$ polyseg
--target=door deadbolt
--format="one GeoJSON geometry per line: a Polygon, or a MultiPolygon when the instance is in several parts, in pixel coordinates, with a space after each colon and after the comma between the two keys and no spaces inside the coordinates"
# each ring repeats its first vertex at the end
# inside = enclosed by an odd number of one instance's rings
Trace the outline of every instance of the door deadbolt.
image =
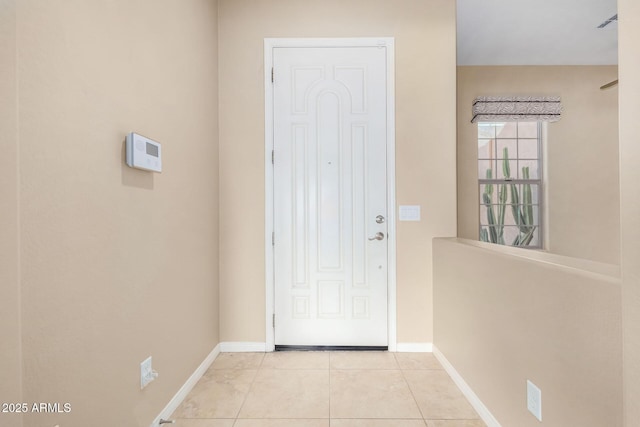
{"type": "Polygon", "coordinates": [[[381,215],[377,215],[379,216],[376,216],[376,223],[381,224],[385,222],[385,217],[381,215]]]}

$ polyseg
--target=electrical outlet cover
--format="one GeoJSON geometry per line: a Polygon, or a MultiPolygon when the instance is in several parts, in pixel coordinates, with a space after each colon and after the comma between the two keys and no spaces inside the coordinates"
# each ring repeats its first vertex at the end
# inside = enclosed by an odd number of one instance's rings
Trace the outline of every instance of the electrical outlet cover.
{"type": "Polygon", "coordinates": [[[527,380],[527,407],[530,412],[540,421],[542,421],[541,398],[541,390],[534,384],[531,381],[527,380]]]}

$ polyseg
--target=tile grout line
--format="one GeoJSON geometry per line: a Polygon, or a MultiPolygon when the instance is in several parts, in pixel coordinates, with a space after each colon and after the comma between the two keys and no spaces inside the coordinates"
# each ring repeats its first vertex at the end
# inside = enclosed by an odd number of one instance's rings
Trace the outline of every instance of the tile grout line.
{"type": "Polygon", "coordinates": [[[329,378],[329,413],[328,426],[331,427],[332,421],[331,423],[332,418],[331,407],[331,388],[332,382],[331,384],[332,368],[332,363],[331,365],[332,356],[333,352],[329,351],[329,364],[328,368],[329,378]]]}
{"type": "MultiPolygon", "coordinates": [[[[240,406],[235,416],[233,426],[237,424],[239,415],[245,404],[247,399],[253,388],[256,381],[258,375],[262,367],[266,353],[262,353],[262,357],[259,364],[257,368],[254,376],[248,389],[243,398],[242,404],[240,406]]],[[[249,369],[244,369],[247,370],[249,369]]]]}
{"type": "Polygon", "coordinates": [[[420,406],[417,400],[413,390],[410,385],[409,382],[406,377],[405,372],[405,371],[401,366],[395,353],[394,355],[394,359],[395,359],[401,373],[402,377],[410,392],[415,404],[418,409],[419,413],[421,414],[422,420],[425,425],[425,427],[429,427],[426,419],[421,407],[420,406]]]}
{"type": "MultiPolygon", "coordinates": [[[[481,421],[484,427],[486,427],[486,425],[482,419],[478,417],[476,418],[431,418],[427,419],[423,413],[423,420],[427,427],[432,427],[431,421],[481,421]]],[[[415,371],[427,371],[432,372],[437,371],[441,371],[445,373],[449,379],[453,380],[442,364],[438,359],[437,361],[438,367],[436,368],[428,367],[424,368],[420,368],[406,369],[408,371],[414,370],[415,371]]],[[[409,388],[413,396],[413,391],[409,384],[409,388]]],[[[456,389],[461,391],[457,384],[456,385],[456,389]]],[[[468,399],[464,396],[466,401],[470,403],[468,399]]],[[[404,377],[404,369],[402,369],[403,375],[404,377]]],[[[419,407],[421,413],[422,415],[422,411],[419,407]]],[[[407,381],[405,376],[405,381],[407,381]]]]}

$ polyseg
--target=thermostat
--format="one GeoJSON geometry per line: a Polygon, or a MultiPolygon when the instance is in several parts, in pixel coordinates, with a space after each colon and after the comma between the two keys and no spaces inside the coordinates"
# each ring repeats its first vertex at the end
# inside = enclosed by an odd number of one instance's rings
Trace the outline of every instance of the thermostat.
{"type": "Polygon", "coordinates": [[[128,134],[126,140],[126,161],[128,166],[135,168],[157,172],[162,172],[161,144],[143,136],[133,132],[128,134]]]}

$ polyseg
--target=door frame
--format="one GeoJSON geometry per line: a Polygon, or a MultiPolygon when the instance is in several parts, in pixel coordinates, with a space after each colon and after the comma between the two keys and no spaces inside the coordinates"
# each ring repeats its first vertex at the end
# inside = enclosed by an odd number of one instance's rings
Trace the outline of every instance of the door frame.
{"type": "Polygon", "coordinates": [[[395,162],[395,80],[394,37],[372,37],[368,38],[264,38],[265,134],[265,270],[266,306],[265,315],[266,336],[265,349],[270,352],[275,350],[275,330],[274,325],[275,305],[274,248],[272,241],[274,226],[274,173],[272,161],[272,153],[274,146],[274,135],[273,122],[274,118],[272,73],[274,48],[337,47],[386,47],[387,109],[387,195],[388,253],[387,304],[388,350],[394,352],[397,345],[397,310],[396,287],[396,224],[395,183],[396,179],[395,162]]]}

